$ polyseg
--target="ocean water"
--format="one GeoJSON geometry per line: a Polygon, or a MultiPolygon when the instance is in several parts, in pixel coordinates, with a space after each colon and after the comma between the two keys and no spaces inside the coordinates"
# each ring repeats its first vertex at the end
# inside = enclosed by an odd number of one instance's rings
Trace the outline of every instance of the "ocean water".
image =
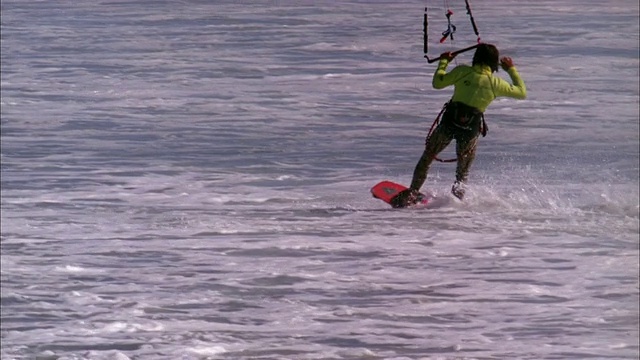
{"type": "MultiPolygon", "coordinates": [[[[481,139],[465,202],[456,201],[449,193],[456,165],[434,163],[424,188],[438,199],[425,208],[395,210],[370,196],[369,188],[382,179],[408,184],[428,129],[452,90],[432,90],[430,83],[435,66],[422,59],[422,12],[429,5],[430,56],[468,46],[476,41],[462,1],[449,1],[457,31],[453,43],[438,44],[439,33],[446,29],[443,1],[136,1],[132,0],[60,1],[3,0],[1,23],[1,359],[96,359],[384,359],[407,360],[490,359],[637,359],[639,355],[639,6],[637,1],[517,0],[470,1],[482,40],[496,44],[504,55],[512,56],[528,88],[528,100],[498,99],[486,111],[490,134],[481,139]]],[[[457,63],[471,62],[471,52],[458,56],[457,63]]],[[[442,156],[453,156],[453,145],[442,156]]]]}

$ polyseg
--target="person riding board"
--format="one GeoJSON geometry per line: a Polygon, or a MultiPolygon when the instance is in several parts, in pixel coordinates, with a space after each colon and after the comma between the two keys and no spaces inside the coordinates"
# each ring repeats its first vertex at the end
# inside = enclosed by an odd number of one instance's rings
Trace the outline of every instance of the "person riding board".
{"type": "Polygon", "coordinates": [[[424,150],[415,168],[410,187],[397,195],[392,201],[393,207],[404,207],[417,203],[419,196],[419,191],[426,179],[429,168],[433,160],[455,139],[457,160],[456,179],[452,187],[452,194],[462,200],[465,192],[464,185],[467,181],[470,167],[475,157],[477,143],[480,133],[485,137],[487,130],[483,113],[492,101],[498,97],[509,97],[522,100],[526,98],[526,87],[510,57],[499,58],[499,50],[492,44],[480,44],[476,49],[471,66],[465,65],[456,66],[453,70],[447,73],[446,69],[455,56],[450,52],[441,53],[439,64],[433,77],[432,84],[435,89],[442,89],[454,84],[454,92],[452,98],[446,105],[442,119],[433,132],[426,138],[424,150]],[[492,74],[498,71],[499,64],[509,74],[513,85],[492,74]]]}

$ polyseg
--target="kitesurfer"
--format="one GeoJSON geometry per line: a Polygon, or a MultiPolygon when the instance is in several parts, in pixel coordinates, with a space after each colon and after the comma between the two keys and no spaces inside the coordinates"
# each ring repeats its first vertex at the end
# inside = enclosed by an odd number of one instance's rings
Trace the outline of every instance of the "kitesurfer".
{"type": "Polygon", "coordinates": [[[526,88],[510,57],[499,57],[499,50],[492,44],[480,44],[476,49],[471,66],[467,65],[459,65],[449,72],[445,70],[456,55],[448,51],[441,54],[439,63],[433,77],[432,84],[435,89],[442,89],[453,84],[454,90],[452,98],[446,105],[442,118],[433,131],[427,136],[424,151],[415,168],[411,185],[392,200],[393,207],[403,207],[416,203],[421,188],[425,181],[430,165],[440,152],[446,148],[452,140],[456,139],[456,154],[457,158],[456,179],[452,187],[452,192],[458,199],[463,199],[470,167],[474,159],[479,135],[485,136],[488,129],[484,120],[484,111],[496,97],[509,97],[523,100],[526,96],[526,88]],[[512,84],[493,74],[498,71],[498,65],[510,76],[512,84]]]}

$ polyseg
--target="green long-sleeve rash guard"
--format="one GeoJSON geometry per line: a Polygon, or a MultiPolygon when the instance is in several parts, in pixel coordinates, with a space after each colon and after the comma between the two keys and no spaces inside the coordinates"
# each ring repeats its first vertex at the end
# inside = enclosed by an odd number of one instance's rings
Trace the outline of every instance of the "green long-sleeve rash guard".
{"type": "Polygon", "coordinates": [[[434,74],[432,84],[435,89],[441,89],[451,85],[455,87],[452,101],[457,102],[461,102],[467,105],[474,107],[483,112],[496,97],[509,97],[517,99],[522,99],[526,98],[526,86],[513,65],[507,72],[511,79],[513,85],[501,78],[493,75],[490,67],[485,65],[477,65],[473,66],[463,65],[456,66],[453,70],[448,73],[446,71],[449,61],[445,59],[441,59],[434,74]]]}

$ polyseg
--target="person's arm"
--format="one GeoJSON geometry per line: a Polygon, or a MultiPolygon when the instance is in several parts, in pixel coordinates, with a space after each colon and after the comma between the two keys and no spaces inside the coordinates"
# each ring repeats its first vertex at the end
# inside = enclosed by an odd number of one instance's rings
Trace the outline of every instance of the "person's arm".
{"type": "Polygon", "coordinates": [[[511,84],[499,78],[493,78],[499,80],[494,83],[494,93],[496,97],[504,96],[519,99],[525,99],[527,94],[525,85],[515,67],[511,58],[507,57],[503,57],[501,60],[501,66],[509,75],[513,84],[511,84]]]}
{"type": "Polygon", "coordinates": [[[455,56],[450,52],[446,52],[441,54],[439,63],[432,80],[432,86],[436,89],[442,89],[455,83],[459,77],[460,66],[454,68],[451,72],[447,73],[446,70],[448,65],[455,56]]]}

